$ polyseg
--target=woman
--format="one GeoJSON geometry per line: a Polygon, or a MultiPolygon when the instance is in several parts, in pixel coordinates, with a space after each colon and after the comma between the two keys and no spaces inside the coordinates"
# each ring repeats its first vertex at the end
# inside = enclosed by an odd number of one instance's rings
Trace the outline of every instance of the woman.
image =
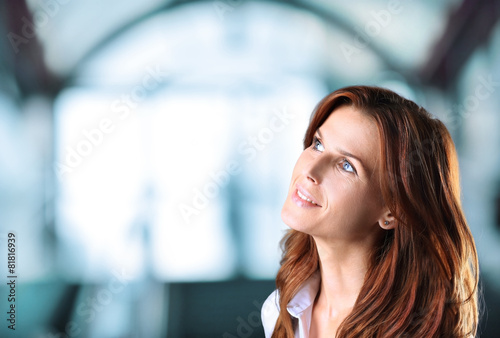
{"type": "Polygon", "coordinates": [[[272,293],[263,305],[262,316],[266,337],[468,337],[476,335],[478,316],[477,296],[478,264],[475,244],[461,208],[457,157],[453,142],[445,126],[422,108],[388,90],[374,87],[357,86],[340,89],[325,97],[316,108],[304,138],[304,149],[295,166],[288,195],[282,210],[282,219],[291,229],[282,240],[283,256],[276,280],[277,290],[272,293]]]}

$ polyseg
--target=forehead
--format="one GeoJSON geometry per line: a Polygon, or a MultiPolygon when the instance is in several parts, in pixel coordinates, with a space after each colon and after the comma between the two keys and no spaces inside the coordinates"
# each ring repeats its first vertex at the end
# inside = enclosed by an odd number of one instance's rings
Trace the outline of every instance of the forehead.
{"type": "Polygon", "coordinates": [[[374,120],[359,110],[351,106],[341,106],[333,111],[319,128],[323,141],[328,148],[336,149],[339,148],[352,154],[361,159],[368,172],[371,173],[376,170],[380,155],[380,138],[377,125],[374,120]]]}

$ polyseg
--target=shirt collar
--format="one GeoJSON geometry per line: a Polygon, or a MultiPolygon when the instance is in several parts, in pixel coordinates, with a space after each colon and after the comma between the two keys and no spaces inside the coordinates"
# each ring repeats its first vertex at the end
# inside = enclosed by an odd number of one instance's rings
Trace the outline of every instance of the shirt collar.
{"type": "Polygon", "coordinates": [[[309,309],[313,304],[319,290],[320,282],[320,274],[318,270],[304,283],[297,293],[292,299],[287,306],[287,310],[293,317],[298,318],[301,316],[304,311],[309,309]]]}

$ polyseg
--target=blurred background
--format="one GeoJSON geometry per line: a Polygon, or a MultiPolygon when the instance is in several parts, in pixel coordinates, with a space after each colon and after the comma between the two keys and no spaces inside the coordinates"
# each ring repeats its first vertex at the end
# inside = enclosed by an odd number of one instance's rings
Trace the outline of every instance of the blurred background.
{"type": "Polygon", "coordinates": [[[484,304],[480,337],[500,337],[500,90],[500,2],[495,0],[446,0],[442,1],[366,0],[353,2],[316,0],[269,1],[229,0],[214,1],[122,0],[14,0],[0,1],[0,249],[6,260],[8,232],[16,233],[16,331],[8,330],[9,293],[7,263],[2,268],[0,337],[171,337],[263,337],[259,308],[273,288],[280,257],[278,243],[286,227],[279,218],[294,162],[300,153],[303,135],[315,104],[328,93],[345,85],[366,84],[388,87],[413,100],[444,121],[452,134],[459,153],[464,208],[479,250],[484,304]]]}

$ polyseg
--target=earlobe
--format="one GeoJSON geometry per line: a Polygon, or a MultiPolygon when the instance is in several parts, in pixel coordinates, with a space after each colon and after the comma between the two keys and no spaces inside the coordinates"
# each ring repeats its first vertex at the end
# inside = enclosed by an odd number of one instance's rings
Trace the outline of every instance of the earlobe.
{"type": "Polygon", "coordinates": [[[385,230],[387,230],[394,229],[396,225],[395,219],[391,212],[387,212],[379,221],[379,226],[385,230]]]}
{"type": "Polygon", "coordinates": [[[387,230],[394,229],[395,227],[395,223],[393,221],[389,221],[388,220],[384,221],[380,226],[385,230],[387,230]]]}

